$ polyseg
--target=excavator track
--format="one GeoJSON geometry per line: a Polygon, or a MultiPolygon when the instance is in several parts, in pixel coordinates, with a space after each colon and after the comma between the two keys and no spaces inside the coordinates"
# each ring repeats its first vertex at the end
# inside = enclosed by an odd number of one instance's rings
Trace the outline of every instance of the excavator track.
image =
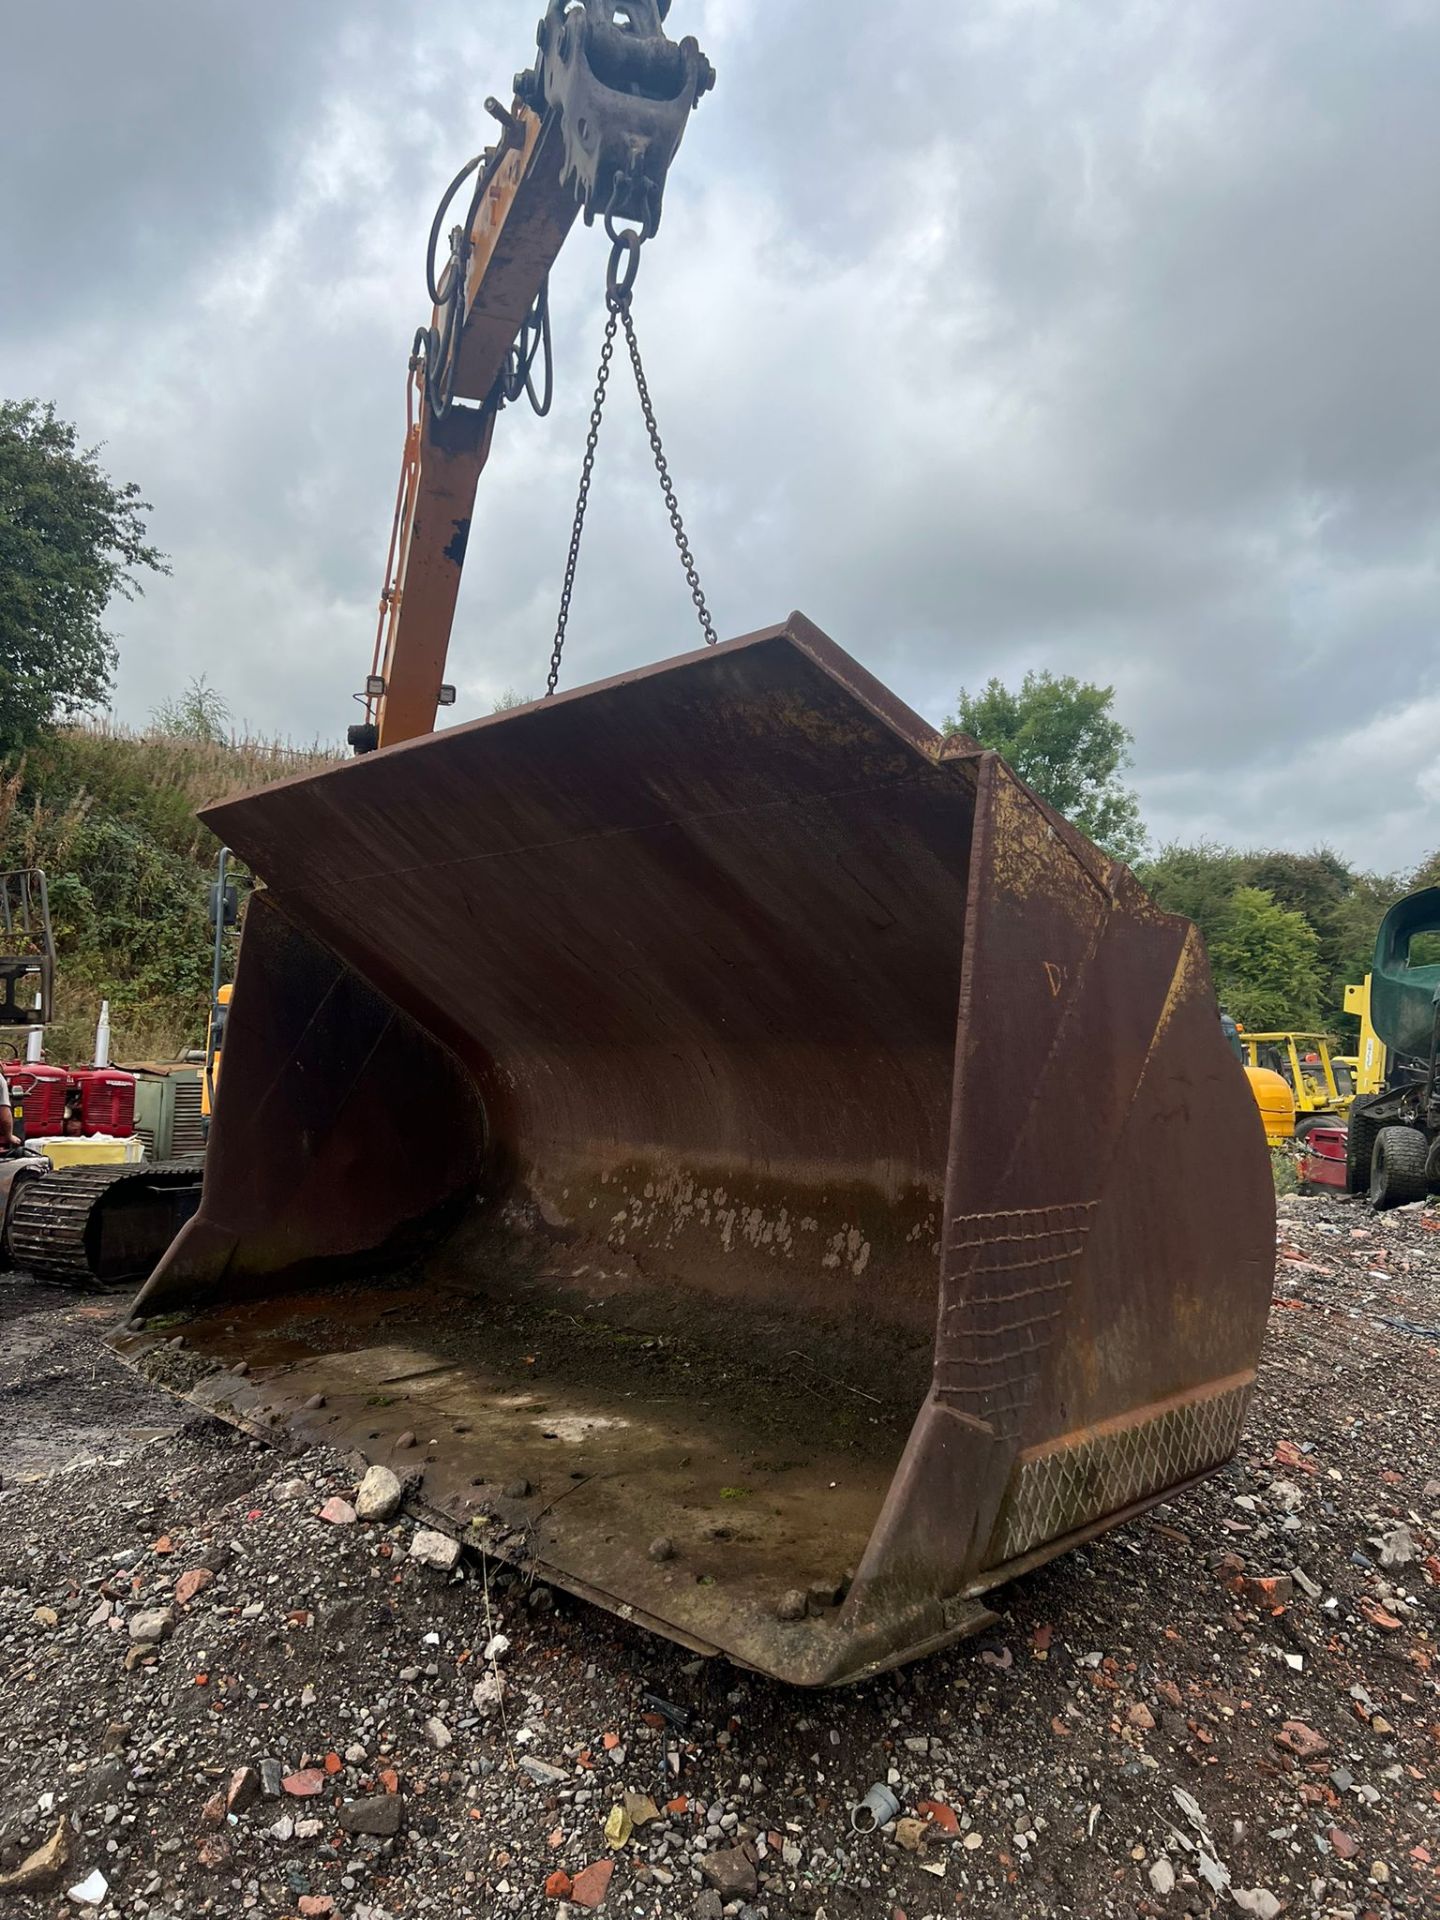
{"type": "Polygon", "coordinates": [[[194,1162],[65,1168],[30,1182],[16,1195],[7,1234],[10,1264],[38,1279],[85,1285],[132,1284],[148,1276],[182,1225],[199,1205],[203,1169],[194,1162]]]}

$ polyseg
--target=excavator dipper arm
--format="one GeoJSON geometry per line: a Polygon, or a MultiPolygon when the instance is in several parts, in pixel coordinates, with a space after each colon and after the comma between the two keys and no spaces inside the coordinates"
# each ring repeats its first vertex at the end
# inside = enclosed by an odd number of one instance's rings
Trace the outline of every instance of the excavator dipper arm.
{"type": "Polygon", "coordinates": [[[434,307],[430,327],[418,330],[410,360],[407,431],[374,655],[363,697],[367,719],[349,730],[350,744],[362,753],[432,731],[437,707],[453,696],[443,679],[478,482],[489,455],[497,412],[529,385],[536,349],[548,345],[547,279],[576,215],[635,223],[646,238],[658,227],[666,176],[690,112],[714,78],[693,37],[674,43],[664,33],[665,0],[552,0],[538,30],[539,56],[533,69],[517,76],[513,108],[486,101],[501,130],[498,142],[461,172],[437,215],[427,271],[434,307]],[[451,231],[449,261],[435,273],[435,244],[449,199],[473,173],[475,180],[466,218],[451,231]]]}

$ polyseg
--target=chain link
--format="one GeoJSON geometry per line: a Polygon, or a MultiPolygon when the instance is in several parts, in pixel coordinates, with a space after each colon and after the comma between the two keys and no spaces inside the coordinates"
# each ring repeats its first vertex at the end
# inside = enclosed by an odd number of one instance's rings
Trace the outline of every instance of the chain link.
{"type": "Polygon", "coordinates": [[[557,686],[590,490],[618,323],[618,310],[612,306],[607,319],[591,413],[574,519],[546,688],[546,697],[552,697],[557,686]]]}
{"type": "Polygon", "coordinates": [[[556,691],[565,641],[602,417],[606,398],[618,324],[623,325],[638,394],[659,481],[684,573],[707,646],[719,643],[678,504],[643,367],[631,309],[633,285],[638,266],[641,235],[627,230],[616,232],[607,219],[613,245],[607,277],[607,317],[556,628],[546,688],[547,699],[556,691]]]}
{"type": "Polygon", "coordinates": [[[701,584],[671,478],[643,368],[630,305],[627,297],[620,316],[628,344],[634,375],[656,468],[679,555],[706,644],[717,645],[717,636],[701,584]]]}

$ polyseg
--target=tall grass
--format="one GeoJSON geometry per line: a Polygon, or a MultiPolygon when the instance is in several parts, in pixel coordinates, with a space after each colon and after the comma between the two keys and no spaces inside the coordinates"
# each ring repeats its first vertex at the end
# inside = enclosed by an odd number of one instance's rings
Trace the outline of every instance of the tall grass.
{"type": "Polygon", "coordinates": [[[344,750],[318,741],[306,745],[244,736],[222,742],[100,723],[62,728],[0,771],[0,867],[41,867],[49,879],[58,960],[55,1020],[45,1042],[49,1058],[88,1059],[101,998],[111,1002],[114,1058],[170,1058],[203,1041],[211,960],[208,890],[219,844],[196,817],[197,809],[274,781],[340,764],[344,750]]]}
{"type": "Polygon", "coordinates": [[[224,742],[197,739],[156,730],[137,730],[104,721],[66,728],[57,736],[73,768],[92,777],[87,784],[118,801],[147,790],[162,810],[174,815],[176,829],[182,837],[197,827],[194,815],[203,807],[284,778],[323,770],[349,757],[344,747],[315,741],[307,745],[240,734],[224,742]]]}

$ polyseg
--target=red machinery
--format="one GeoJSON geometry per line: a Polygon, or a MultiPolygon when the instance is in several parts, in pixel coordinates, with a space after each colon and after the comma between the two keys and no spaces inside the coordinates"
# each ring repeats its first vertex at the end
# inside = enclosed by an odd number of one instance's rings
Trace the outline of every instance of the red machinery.
{"type": "Polygon", "coordinates": [[[73,1070],[70,1075],[71,1085],[76,1091],[82,1133],[87,1136],[101,1134],[126,1138],[133,1132],[136,1082],[133,1075],[111,1067],[87,1067],[73,1070]]]}
{"type": "Polygon", "coordinates": [[[1347,1126],[1342,1122],[1313,1125],[1302,1138],[1298,1160],[1298,1172],[1302,1189],[1329,1188],[1339,1192],[1347,1191],[1347,1171],[1346,1154],[1347,1126]]]}
{"type": "Polygon", "coordinates": [[[73,1069],[47,1063],[12,1063],[5,1072],[14,1104],[22,1110],[25,1136],[31,1140],[75,1132],[88,1136],[102,1135],[126,1138],[134,1131],[136,1077],[119,1069],[92,1067],[73,1069]]]}
{"type": "MultiPolygon", "coordinates": [[[[198,1203],[201,1175],[194,1164],[99,1163],[56,1167],[49,1153],[33,1150],[33,1143],[69,1134],[130,1136],[134,1133],[136,1077],[107,1065],[77,1068],[16,1059],[3,1065],[23,1143],[0,1154],[0,1266],[39,1278],[88,1284],[134,1280],[148,1271],[198,1203]]],[[[45,874],[37,869],[0,874],[0,1036],[10,1043],[52,1024],[55,954],[45,874]]],[[[106,1009],[102,1008],[95,1052],[108,1061],[106,1009]]]]}
{"type": "Polygon", "coordinates": [[[20,1115],[26,1137],[33,1138],[63,1133],[69,1075],[68,1069],[43,1063],[7,1063],[4,1069],[12,1097],[12,1106],[20,1115]]]}

